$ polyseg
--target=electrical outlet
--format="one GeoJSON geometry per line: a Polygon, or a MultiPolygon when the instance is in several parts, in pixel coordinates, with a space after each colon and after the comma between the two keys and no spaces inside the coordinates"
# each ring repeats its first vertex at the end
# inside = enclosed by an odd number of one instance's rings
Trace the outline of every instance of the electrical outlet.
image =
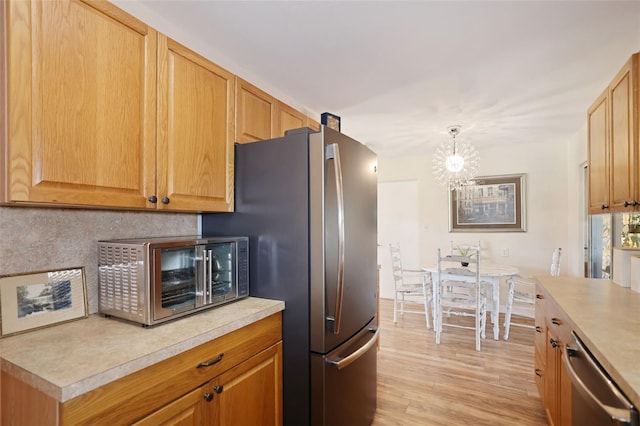
{"type": "Polygon", "coordinates": [[[502,251],[502,257],[508,257],[509,255],[509,249],[507,248],[503,248],[502,251]]]}

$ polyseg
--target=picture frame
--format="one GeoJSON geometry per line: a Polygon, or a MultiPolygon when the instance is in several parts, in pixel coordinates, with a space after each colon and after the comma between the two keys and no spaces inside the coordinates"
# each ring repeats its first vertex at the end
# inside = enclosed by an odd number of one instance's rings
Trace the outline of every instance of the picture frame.
{"type": "Polygon", "coordinates": [[[325,112],[321,114],[321,124],[322,124],[330,128],[339,132],[341,131],[341,118],[338,116],[334,114],[326,112],[325,112]]]}
{"type": "Polygon", "coordinates": [[[526,174],[514,174],[511,175],[481,176],[474,179],[474,184],[460,190],[452,190],[449,194],[449,204],[450,232],[526,232],[525,196],[526,174]]]}
{"type": "Polygon", "coordinates": [[[0,277],[0,338],[9,336],[66,322],[88,317],[88,303],[85,271],[84,267],[73,267],[75,268],[36,272],[24,274],[5,275],[0,277]]]}

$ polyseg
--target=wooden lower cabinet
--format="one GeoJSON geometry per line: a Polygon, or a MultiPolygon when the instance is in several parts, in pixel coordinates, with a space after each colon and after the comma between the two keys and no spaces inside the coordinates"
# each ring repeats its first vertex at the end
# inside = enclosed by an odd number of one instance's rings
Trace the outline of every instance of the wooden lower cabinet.
{"type": "Polygon", "coordinates": [[[536,382],[546,413],[548,424],[554,426],[572,426],[571,411],[571,382],[562,360],[562,355],[567,345],[571,343],[571,336],[572,324],[566,315],[558,306],[544,291],[540,286],[536,286],[536,329],[535,348],[536,382]]]}
{"type": "Polygon", "coordinates": [[[197,425],[204,424],[206,416],[206,409],[208,406],[205,401],[205,385],[187,394],[175,401],[167,405],[134,424],[136,426],[183,425],[197,425]]]}
{"type": "Polygon", "coordinates": [[[220,425],[251,426],[249,425],[276,426],[282,424],[282,342],[266,350],[218,377],[211,385],[213,400],[212,424],[220,425]]]}
{"type": "Polygon", "coordinates": [[[546,353],[546,335],[547,331],[545,315],[545,298],[540,289],[536,289],[535,314],[535,380],[540,396],[545,404],[546,353]]]}
{"type": "Polygon", "coordinates": [[[133,425],[140,426],[177,425],[183,426],[208,424],[223,425],[253,425],[274,426],[282,424],[282,383],[281,378],[282,344],[278,343],[264,351],[224,373],[219,377],[161,408],[133,425]]]}
{"type": "Polygon", "coordinates": [[[149,425],[282,425],[282,327],[281,312],[265,318],[126,376],[62,403],[6,372],[2,371],[2,425],[106,425],[110,426],[130,424],[149,425]]]}

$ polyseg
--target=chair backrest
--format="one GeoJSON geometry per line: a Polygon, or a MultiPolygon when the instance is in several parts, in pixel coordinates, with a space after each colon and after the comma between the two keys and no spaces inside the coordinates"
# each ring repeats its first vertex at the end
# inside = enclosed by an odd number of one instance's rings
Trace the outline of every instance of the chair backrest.
{"type": "Polygon", "coordinates": [[[553,251],[551,264],[550,271],[550,275],[553,276],[559,276],[560,274],[560,266],[562,248],[558,248],[553,251]]]}
{"type": "Polygon", "coordinates": [[[480,250],[477,248],[473,249],[470,249],[468,254],[465,257],[458,254],[446,255],[442,255],[441,249],[437,249],[438,259],[438,275],[442,282],[443,275],[452,274],[458,276],[475,277],[475,281],[479,282],[480,258],[480,250]],[[462,264],[475,264],[475,267],[470,269],[465,269],[462,264]],[[455,267],[452,267],[452,263],[456,263],[455,267]]]}
{"type": "Polygon", "coordinates": [[[390,244],[391,264],[391,268],[394,280],[396,284],[402,284],[403,279],[402,272],[402,267],[400,251],[399,245],[390,244]]]}

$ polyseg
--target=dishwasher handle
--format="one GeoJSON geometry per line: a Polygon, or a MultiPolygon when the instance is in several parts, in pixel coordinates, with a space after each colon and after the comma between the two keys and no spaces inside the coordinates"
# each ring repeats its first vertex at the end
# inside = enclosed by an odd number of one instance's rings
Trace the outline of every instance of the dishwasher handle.
{"type": "Polygon", "coordinates": [[[620,423],[636,426],[637,422],[632,416],[634,407],[626,397],[622,394],[588,352],[574,332],[572,332],[574,339],[575,347],[566,346],[562,354],[562,359],[567,371],[576,390],[595,404],[609,416],[620,423]],[[604,381],[611,392],[621,402],[628,408],[619,408],[604,404],[589,388],[578,374],[574,368],[571,361],[571,357],[582,357],[588,363],[590,368],[604,381]]]}

